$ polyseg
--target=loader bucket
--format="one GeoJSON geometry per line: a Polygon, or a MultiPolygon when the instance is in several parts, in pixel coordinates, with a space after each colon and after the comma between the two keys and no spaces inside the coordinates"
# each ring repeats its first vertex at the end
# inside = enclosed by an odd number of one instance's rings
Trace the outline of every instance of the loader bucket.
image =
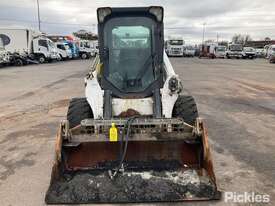
{"type": "MultiPolygon", "coordinates": [[[[133,123],[133,129],[128,144],[127,152],[124,161],[123,166],[115,177],[111,178],[114,170],[117,166],[121,151],[121,146],[123,142],[109,142],[104,128],[110,128],[110,122],[102,122],[93,120],[82,122],[80,126],[68,130],[68,122],[62,122],[57,133],[56,148],[56,156],[52,171],[50,186],[46,194],[45,200],[47,204],[70,204],[93,203],[128,203],[151,202],[167,202],[197,200],[215,200],[220,199],[220,193],[217,189],[215,176],[208,141],[207,132],[202,121],[198,119],[195,127],[186,126],[183,121],[171,119],[165,120],[139,120],[133,123]]],[[[117,121],[118,128],[121,132],[123,123],[117,121]]]]}

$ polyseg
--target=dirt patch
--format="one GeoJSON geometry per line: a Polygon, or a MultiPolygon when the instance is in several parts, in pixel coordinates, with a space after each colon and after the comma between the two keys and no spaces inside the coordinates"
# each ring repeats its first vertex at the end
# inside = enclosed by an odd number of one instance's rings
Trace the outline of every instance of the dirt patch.
{"type": "MultiPolygon", "coordinates": [[[[18,138],[22,137],[35,138],[48,138],[54,136],[57,130],[58,123],[54,122],[49,122],[51,123],[45,123],[36,125],[27,130],[21,130],[10,133],[7,135],[6,135],[5,139],[0,142],[0,144],[2,144],[8,141],[14,141],[18,138]]],[[[11,147],[10,149],[12,149],[11,147]]]]}
{"type": "Polygon", "coordinates": [[[67,81],[69,80],[67,79],[74,78],[84,78],[87,73],[87,71],[83,71],[85,72],[81,72],[74,74],[71,75],[66,77],[66,78],[61,79],[51,83],[47,85],[42,87],[43,88],[44,88],[48,89],[53,87],[57,85],[57,84],[61,84],[67,81]]]}
{"type": "Polygon", "coordinates": [[[49,109],[57,108],[64,107],[68,107],[69,103],[70,100],[68,99],[61,99],[63,100],[59,100],[54,102],[49,106],[50,108],[49,109]]]}
{"type": "Polygon", "coordinates": [[[192,199],[203,198],[214,198],[216,195],[215,188],[209,179],[199,177],[194,170],[188,170],[184,172],[180,171],[168,171],[158,172],[154,171],[140,172],[125,172],[118,175],[115,179],[111,179],[107,172],[97,173],[78,173],[70,177],[67,176],[67,180],[55,182],[51,185],[46,195],[46,203],[61,203],[65,204],[74,203],[114,203],[139,202],[172,201],[177,201],[190,198],[192,199]]]}
{"type": "Polygon", "coordinates": [[[239,85],[249,90],[257,90],[261,92],[263,92],[267,94],[272,97],[275,97],[275,88],[270,86],[265,86],[254,83],[248,82],[241,80],[233,80],[235,81],[241,84],[239,85]],[[242,86],[243,85],[245,86],[242,86]]]}
{"type": "Polygon", "coordinates": [[[21,168],[24,167],[29,167],[34,165],[35,163],[35,161],[30,158],[35,155],[37,154],[33,152],[30,152],[23,156],[22,159],[14,161],[11,160],[7,161],[6,161],[4,157],[0,158],[0,165],[4,167],[5,169],[5,171],[0,173],[0,180],[6,180],[10,175],[14,174],[16,170],[21,168]]]}

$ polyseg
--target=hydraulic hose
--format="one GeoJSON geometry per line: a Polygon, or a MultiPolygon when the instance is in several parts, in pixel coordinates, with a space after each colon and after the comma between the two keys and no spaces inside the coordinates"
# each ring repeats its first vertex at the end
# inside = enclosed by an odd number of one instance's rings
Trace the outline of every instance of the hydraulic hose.
{"type": "Polygon", "coordinates": [[[128,144],[130,132],[131,130],[131,125],[133,122],[137,117],[138,116],[132,116],[134,117],[130,117],[127,121],[125,125],[125,127],[127,131],[126,132],[126,136],[125,133],[125,131],[123,132],[122,137],[122,144],[124,139],[124,134],[125,136],[125,143],[124,145],[123,152],[120,151],[120,158],[118,166],[115,170],[113,174],[110,170],[109,172],[110,178],[113,179],[117,174],[122,167],[123,166],[123,162],[124,162],[127,151],[128,144]]]}

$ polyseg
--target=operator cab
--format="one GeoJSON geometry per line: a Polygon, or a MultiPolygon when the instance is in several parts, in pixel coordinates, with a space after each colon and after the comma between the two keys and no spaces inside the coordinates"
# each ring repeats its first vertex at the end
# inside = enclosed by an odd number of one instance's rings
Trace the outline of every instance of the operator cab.
{"type": "Polygon", "coordinates": [[[145,97],[152,96],[155,89],[159,90],[163,85],[162,69],[163,65],[163,48],[164,44],[163,35],[163,7],[127,8],[111,8],[99,8],[97,11],[98,19],[99,43],[100,62],[103,63],[101,85],[103,89],[111,91],[112,96],[117,96],[121,98],[126,97],[145,97]]]}

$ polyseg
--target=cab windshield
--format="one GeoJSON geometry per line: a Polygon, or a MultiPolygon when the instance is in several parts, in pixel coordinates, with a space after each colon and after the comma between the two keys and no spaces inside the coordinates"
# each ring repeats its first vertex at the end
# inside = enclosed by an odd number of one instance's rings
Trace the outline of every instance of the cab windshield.
{"type": "Polygon", "coordinates": [[[186,46],[186,48],[185,46],[186,50],[194,50],[196,49],[192,46],[186,46]]]}
{"type": "Polygon", "coordinates": [[[243,49],[242,45],[234,44],[235,45],[230,45],[229,48],[229,50],[234,51],[242,51],[243,49]]]}
{"type": "Polygon", "coordinates": [[[153,39],[154,27],[155,22],[149,18],[145,17],[125,17],[121,18],[117,17],[109,20],[105,25],[104,34],[104,46],[107,51],[108,66],[107,73],[105,70],[105,76],[109,82],[110,82],[117,88],[122,91],[129,92],[139,92],[143,91],[150,86],[150,84],[154,82],[156,78],[153,67],[154,57],[153,39]]]}
{"type": "Polygon", "coordinates": [[[169,40],[169,44],[172,45],[183,45],[183,40],[169,40]]]}
{"type": "Polygon", "coordinates": [[[250,47],[246,47],[245,46],[244,51],[249,52],[253,52],[254,50],[254,48],[250,47]]]}
{"type": "Polygon", "coordinates": [[[68,44],[65,44],[64,46],[66,50],[70,50],[70,48],[68,44]]]}
{"type": "Polygon", "coordinates": [[[223,52],[226,51],[226,47],[217,47],[217,51],[223,52]]]}

